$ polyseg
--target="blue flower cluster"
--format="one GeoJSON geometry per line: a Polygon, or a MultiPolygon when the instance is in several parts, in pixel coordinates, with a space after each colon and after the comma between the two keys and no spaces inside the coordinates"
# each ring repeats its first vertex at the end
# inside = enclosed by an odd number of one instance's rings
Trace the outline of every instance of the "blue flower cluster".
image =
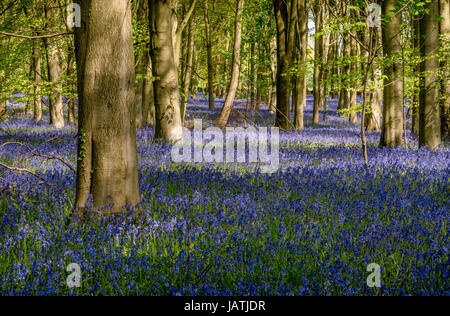
{"type": "MultiPolygon", "coordinates": [[[[140,186],[142,197],[141,214],[126,213],[121,218],[101,219],[93,216],[87,221],[78,223],[68,222],[74,199],[75,175],[58,161],[44,161],[37,157],[30,157],[24,148],[11,145],[0,149],[0,161],[6,164],[25,167],[39,174],[45,183],[28,174],[21,174],[0,168],[0,295],[321,295],[450,295],[448,249],[449,217],[449,150],[431,151],[417,148],[417,142],[408,134],[410,149],[379,149],[376,145],[380,133],[368,133],[370,166],[364,164],[359,144],[359,127],[350,125],[335,112],[336,100],[330,100],[328,120],[317,127],[311,127],[312,99],[308,97],[308,106],[305,110],[307,128],[301,132],[280,133],[280,172],[262,175],[255,164],[174,164],[171,159],[171,145],[154,143],[152,129],[138,130],[140,186]],[[81,287],[69,288],[66,281],[70,273],[65,269],[72,262],[81,267],[81,287]],[[381,288],[369,288],[367,266],[376,262],[381,268],[381,288]]],[[[73,127],[56,131],[46,124],[13,119],[0,124],[0,142],[19,141],[42,153],[56,155],[76,164],[76,132],[73,127]]],[[[199,118],[212,122],[218,111],[208,111],[206,99],[189,100],[188,119],[199,118]]],[[[249,113],[249,117],[260,126],[270,126],[275,118],[265,110],[259,114],[249,113]]],[[[218,109],[224,100],[217,100],[218,109]]]]}

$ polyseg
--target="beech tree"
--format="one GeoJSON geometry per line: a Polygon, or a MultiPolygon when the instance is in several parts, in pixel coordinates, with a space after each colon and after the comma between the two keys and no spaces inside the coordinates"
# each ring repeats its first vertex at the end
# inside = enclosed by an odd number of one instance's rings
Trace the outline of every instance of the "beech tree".
{"type": "Polygon", "coordinates": [[[226,127],[236,95],[239,83],[241,59],[242,24],[242,16],[245,0],[236,0],[236,10],[235,31],[234,48],[233,52],[232,71],[231,81],[228,90],[226,99],[220,114],[215,123],[216,126],[221,128],[226,127]]]}
{"type": "Polygon", "coordinates": [[[282,0],[273,0],[277,29],[277,89],[276,126],[277,126],[284,130],[289,130],[291,125],[290,118],[290,89],[289,87],[291,78],[290,71],[292,64],[298,15],[298,0],[292,0],[288,1],[282,0]]]}
{"type": "Polygon", "coordinates": [[[426,6],[430,13],[424,14],[420,24],[420,43],[423,60],[421,66],[422,76],[420,86],[419,115],[419,145],[435,149],[439,147],[441,143],[440,106],[440,82],[438,78],[439,60],[439,22],[438,18],[440,14],[439,4],[439,0],[433,0],[426,6]]]}
{"type": "Polygon", "coordinates": [[[76,200],[76,208],[79,215],[83,215],[84,206],[90,194],[92,195],[94,206],[114,205],[110,211],[114,213],[122,211],[122,207],[126,205],[136,206],[140,201],[138,181],[136,138],[135,87],[135,72],[131,9],[130,2],[126,0],[77,0],[82,9],[81,28],[76,28],[75,35],[76,58],[78,75],[79,118],[76,200]]]}
{"type": "MultiPolygon", "coordinates": [[[[51,38],[44,38],[44,42],[46,53],[48,69],[48,78],[53,87],[51,95],[49,99],[50,121],[56,128],[60,128],[64,127],[63,101],[61,92],[62,86],[60,79],[63,73],[62,60],[62,54],[57,45],[57,39],[51,38]]],[[[45,16],[50,22],[50,26],[54,24],[54,20],[59,17],[59,7],[54,7],[47,3],[45,7],[45,16]]]]}
{"type": "Polygon", "coordinates": [[[401,27],[402,21],[402,15],[398,13],[397,0],[385,0],[382,4],[382,8],[383,14],[386,18],[386,24],[383,29],[383,52],[384,56],[387,60],[384,70],[384,74],[386,78],[384,82],[384,101],[382,130],[380,142],[380,146],[395,147],[402,145],[403,125],[403,99],[404,95],[403,91],[402,70],[401,63],[397,62],[402,53],[401,27]]]}
{"type": "Polygon", "coordinates": [[[155,112],[155,137],[171,141],[176,141],[182,139],[183,132],[181,120],[180,103],[180,96],[178,88],[178,70],[175,53],[177,49],[174,45],[173,30],[176,17],[173,12],[175,1],[155,0],[149,0],[150,12],[150,51],[152,62],[152,72],[155,79],[154,84],[155,112]]]}

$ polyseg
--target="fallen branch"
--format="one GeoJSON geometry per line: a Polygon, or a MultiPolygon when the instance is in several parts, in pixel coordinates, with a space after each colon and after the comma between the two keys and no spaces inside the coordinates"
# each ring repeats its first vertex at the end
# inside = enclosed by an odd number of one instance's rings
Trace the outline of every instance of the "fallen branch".
{"type": "Polygon", "coordinates": [[[34,172],[28,169],[22,168],[12,167],[4,164],[0,162],[0,167],[2,167],[12,171],[23,173],[27,173],[32,175],[45,182],[45,180],[40,176],[34,172]]]}
{"type": "MultiPolygon", "coordinates": [[[[52,155],[48,155],[42,154],[32,149],[26,144],[21,143],[17,142],[8,142],[1,145],[0,148],[1,149],[6,146],[9,145],[17,145],[21,147],[26,148],[32,156],[37,157],[43,158],[49,160],[56,160],[60,162],[70,169],[70,170],[76,174],[77,172],[75,168],[70,164],[60,157],[52,155]]],[[[52,140],[49,140],[45,142],[48,142],[52,140]]]]}

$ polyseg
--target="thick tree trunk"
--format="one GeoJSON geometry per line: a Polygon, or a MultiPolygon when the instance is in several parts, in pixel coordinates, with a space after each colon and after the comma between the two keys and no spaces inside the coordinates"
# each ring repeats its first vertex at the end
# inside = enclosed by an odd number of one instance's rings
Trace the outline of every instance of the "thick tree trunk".
{"type": "Polygon", "coordinates": [[[239,83],[240,69],[240,57],[242,37],[242,17],[244,5],[245,0],[236,0],[236,13],[235,32],[234,49],[232,67],[232,72],[231,81],[228,90],[226,99],[220,114],[215,123],[216,126],[222,128],[226,126],[227,124],[236,95],[239,83]]]}
{"type": "Polygon", "coordinates": [[[112,209],[102,213],[124,211],[123,206],[128,205],[136,206],[140,201],[138,178],[135,116],[135,71],[132,27],[131,4],[126,0],[77,0],[82,9],[81,28],[76,28],[76,52],[79,104],[79,131],[76,197],[76,206],[79,215],[83,215],[84,205],[92,193],[94,207],[98,208],[107,205],[113,205],[112,209]]]}
{"type": "Polygon", "coordinates": [[[291,97],[290,89],[291,77],[289,73],[292,61],[293,52],[295,44],[295,32],[298,15],[298,0],[284,1],[286,0],[274,0],[274,5],[277,27],[277,65],[277,99],[276,122],[276,126],[284,130],[290,130],[290,95],[291,97]]]}
{"type": "Polygon", "coordinates": [[[208,4],[209,0],[205,0],[205,17],[204,15],[205,22],[205,35],[207,51],[208,78],[208,99],[209,109],[212,110],[215,108],[214,101],[215,97],[214,90],[214,69],[212,53],[212,49],[211,30],[209,16],[209,8],[208,4]]]}
{"type": "MultiPolygon", "coordinates": [[[[402,145],[403,125],[403,106],[404,102],[403,98],[404,94],[403,91],[402,70],[401,63],[390,61],[385,67],[385,74],[386,78],[384,82],[384,101],[382,131],[380,142],[380,147],[396,147],[402,145]]],[[[383,14],[388,17],[388,21],[386,25],[383,29],[383,40],[384,56],[389,59],[399,59],[402,53],[401,27],[402,21],[402,15],[397,13],[396,0],[387,0],[382,3],[383,14]]]]}
{"type": "Polygon", "coordinates": [[[155,135],[156,139],[163,139],[174,142],[183,138],[183,132],[180,109],[180,97],[178,89],[178,68],[175,62],[173,35],[173,6],[173,1],[156,0],[150,2],[150,30],[152,67],[153,75],[156,79],[154,82],[155,112],[156,116],[155,135]]]}
{"type": "Polygon", "coordinates": [[[426,6],[429,10],[429,14],[425,14],[421,21],[420,29],[421,47],[421,52],[424,59],[421,65],[421,70],[423,74],[423,78],[421,78],[420,93],[419,118],[419,145],[428,147],[431,149],[437,149],[441,144],[441,131],[440,102],[439,98],[440,92],[440,86],[438,77],[439,61],[437,54],[439,47],[439,23],[436,17],[440,15],[439,8],[439,0],[434,0],[426,6]]]}

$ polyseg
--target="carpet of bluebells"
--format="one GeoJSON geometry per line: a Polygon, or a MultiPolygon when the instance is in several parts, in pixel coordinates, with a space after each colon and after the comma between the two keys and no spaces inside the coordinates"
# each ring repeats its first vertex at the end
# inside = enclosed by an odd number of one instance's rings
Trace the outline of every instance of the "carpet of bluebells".
{"type": "MultiPolygon", "coordinates": [[[[409,149],[381,149],[377,147],[379,132],[368,133],[370,166],[364,164],[360,147],[359,126],[352,126],[336,112],[336,101],[331,99],[327,120],[312,127],[312,99],[308,98],[305,130],[301,132],[282,132],[280,136],[280,170],[273,174],[260,173],[258,164],[218,164],[172,163],[171,145],[154,142],[152,128],[138,130],[138,152],[142,202],[140,214],[127,213],[116,219],[95,217],[83,222],[69,221],[74,199],[75,174],[62,163],[31,156],[25,148],[13,144],[0,149],[0,161],[5,164],[32,170],[41,178],[0,168],[0,295],[397,295],[449,295],[449,171],[450,151],[446,148],[434,152],[418,148],[416,139],[408,134],[409,149]],[[69,274],[65,269],[72,262],[81,266],[81,287],[69,288],[65,282],[69,274]],[[376,262],[381,268],[381,287],[369,288],[367,266],[376,262]]],[[[40,153],[59,156],[74,165],[76,160],[76,131],[73,125],[57,131],[45,122],[37,123],[24,116],[0,123],[0,144],[11,141],[25,143],[40,153]]],[[[211,125],[224,101],[217,99],[215,112],[207,110],[207,101],[199,97],[190,101],[187,119],[202,118],[205,126],[211,125]]],[[[264,108],[260,114],[250,114],[249,124],[272,127],[275,117],[264,108]]],[[[233,111],[230,125],[242,125],[241,116],[233,111]]],[[[238,102],[235,107],[242,113],[246,102],[238,102]]],[[[20,112],[20,105],[10,105],[10,111],[20,112]]]]}

